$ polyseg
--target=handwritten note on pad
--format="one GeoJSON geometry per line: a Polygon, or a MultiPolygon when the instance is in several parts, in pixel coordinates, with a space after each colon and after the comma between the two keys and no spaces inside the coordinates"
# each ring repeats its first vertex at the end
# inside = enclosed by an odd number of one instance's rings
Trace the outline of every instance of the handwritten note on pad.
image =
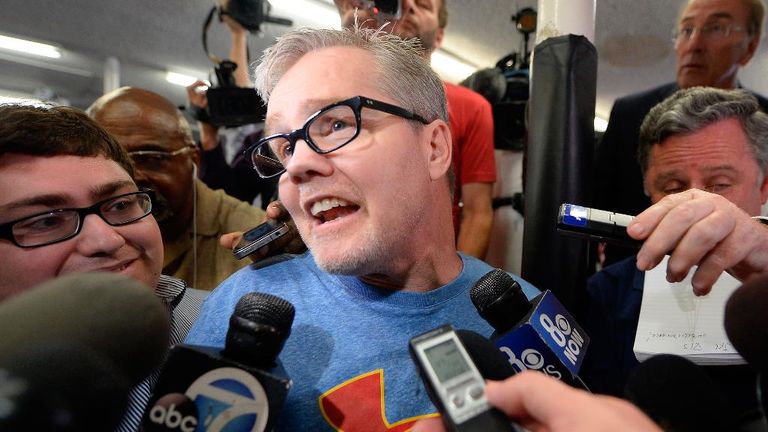
{"type": "Polygon", "coordinates": [[[664,353],[682,356],[698,364],[711,365],[744,364],[744,361],[729,342],[723,325],[724,307],[730,295],[741,283],[727,273],[723,273],[707,296],[696,297],[692,292],[691,279],[695,269],[691,270],[684,281],[677,283],[666,282],[667,263],[669,258],[667,255],[662,262],[653,270],[646,272],[639,320],[634,347],[635,356],[641,361],[651,356],[664,353]]]}

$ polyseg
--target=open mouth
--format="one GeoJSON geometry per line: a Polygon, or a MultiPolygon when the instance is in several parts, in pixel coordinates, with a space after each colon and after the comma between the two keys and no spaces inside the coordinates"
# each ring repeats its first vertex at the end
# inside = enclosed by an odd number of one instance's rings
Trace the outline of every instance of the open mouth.
{"type": "Polygon", "coordinates": [[[312,215],[322,223],[330,222],[353,213],[359,209],[359,206],[350,203],[344,200],[337,198],[326,198],[312,204],[310,211],[312,215]]]}

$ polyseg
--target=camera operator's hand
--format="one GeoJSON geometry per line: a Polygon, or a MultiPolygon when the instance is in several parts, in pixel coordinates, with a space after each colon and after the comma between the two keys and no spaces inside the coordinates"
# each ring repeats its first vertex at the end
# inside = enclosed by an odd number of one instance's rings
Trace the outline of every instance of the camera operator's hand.
{"type": "MultiPolygon", "coordinates": [[[[240,36],[244,37],[247,36],[247,30],[243,27],[235,20],[230,16],[226,14],[222,14],[222,21],[225,23],[233,37],[236,36],[240,36]]],[[[220,2],[222,9],[226,11],[226,3],[229,2],[225,0],[220,2]]]]}
{"type": "Polygon", "coordinates": [[[186,87],[187,96],[188,102],[191,106],[197,107],[202,109],[207,108],[208,103],[206,95],[206,92],[209,86],[209,84],[201,80],[197,80],[192,84],[186,87]]]}
{"type": "MultiPolygon", "coordinates": [[[[188,102],[191,108],[203,109],[207,108],[208,104],[206,94],[209,84],[201,80],[197,80],[192,84],[186,87],[188,102]]],[[[210,150],[215,148],[219,145],[218,138],[218,128],[212,124],[204,121],[198,121],[200,133],[200,142],[202,150],[210,150]]]]}
{"type": "MultiPolygon", "coordinates": [[[[229,55],[229,59],[237,64],[238,66],[234,73],[235,82],[238,87],[252,87],[248,71],[247,37],[248,32],[245,28],[230,16],[225,13],[220,16],[222,16],[222,21],[226,24],[231,36],[231,43],[229,55]]],[[[228,0],[219,0],[220,8],[226,12],[227,8],[228,0]]]]}
{"type": "MultiPolygon", "coordinates": [[[[252,254],[248,256],[254,263],[265,258],[283,253],[291,253],[293,254],[305,252],[306,248],[290,215],[280,201],[276,200],[269,204],[266,211],[266,219],[279,222],[285,222],[289,228],[289,232],[268,245],[257,250],[252,254]]],[[[228,249],[233,250],[238,244],[242,238],[244,232],[234,232],[225,234],[220,237],[220,245],[228,249]]]]}

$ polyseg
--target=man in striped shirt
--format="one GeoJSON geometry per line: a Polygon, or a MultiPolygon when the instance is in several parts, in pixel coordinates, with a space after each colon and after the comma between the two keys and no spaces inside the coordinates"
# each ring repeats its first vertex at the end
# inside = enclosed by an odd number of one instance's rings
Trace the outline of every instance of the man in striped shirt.
{"type": "MultiPolygon", "coordinates": [[[[171,319],[171,346],[183,340],[196,316],[205,292],[189,288],[181,280],[162,275],[163,247],[160,231],[152,213],[152,193],[138,188],[133,179],[133,164],[121,146],[108,134],[81,111],[67,107],[0,105],[0,257],[0,301],[29,289],[47,280],[69,273],[104,271],[119,273],[135,279],[154,289],[157,296],[166,306],[171,319]]],[[[128,408],[117,430],[134,431],[138,429],[143,411],[159,373],[159,367],[132,389],[128,408]]]]}

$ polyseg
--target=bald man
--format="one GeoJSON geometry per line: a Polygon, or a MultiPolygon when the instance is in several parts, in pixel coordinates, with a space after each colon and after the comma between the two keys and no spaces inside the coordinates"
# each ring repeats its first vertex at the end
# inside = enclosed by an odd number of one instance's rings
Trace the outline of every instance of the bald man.
{"type": "Polygon", "coordinates": [[[196,288],[211,290],[227,277],[248,262],[235,259],[230,251],[218,245],[218,239],[222,234],[237,231],[244,231],[264,221],[263,211],[227,195],[221,190],[213,191],[196,177],[200,155],[192,137],[189,125],[180,112],[172,103],[159,95],[142,89],[124,87],[106,94],[94,102],[87,111],[92,118],[114,136],[127,151],[136,166],[135,179],[138,186],[152,188],[158,197],[154,213],[159,223],[165,248],[163,273],[186,280],[196,288]]]}

